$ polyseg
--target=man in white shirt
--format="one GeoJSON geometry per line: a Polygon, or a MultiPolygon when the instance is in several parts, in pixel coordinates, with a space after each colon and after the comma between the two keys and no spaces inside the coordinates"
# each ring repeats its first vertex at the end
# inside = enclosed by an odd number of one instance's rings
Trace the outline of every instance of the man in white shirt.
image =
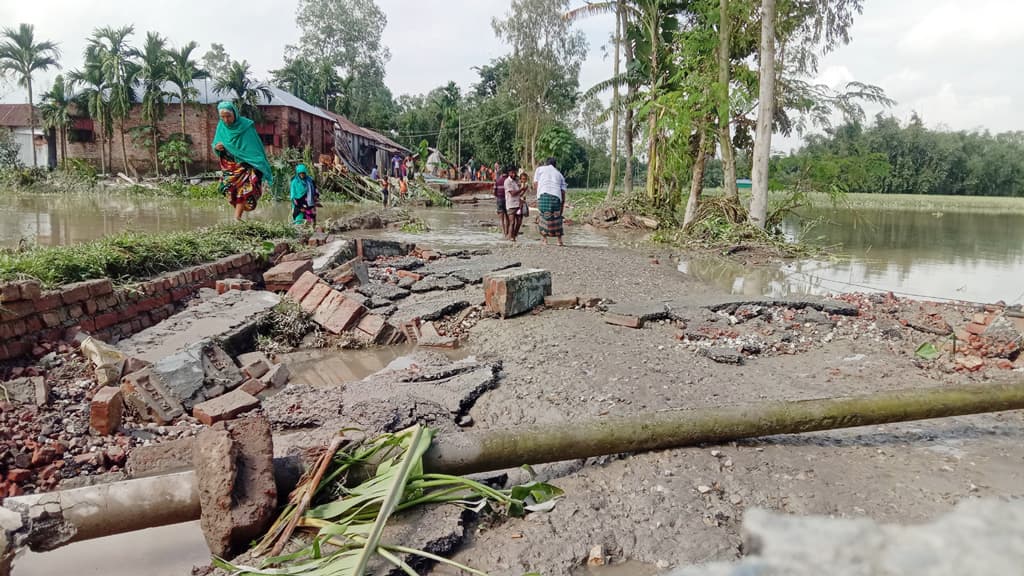
{"type": "Polygon", "coordinates": [[[568,188],[564,177],[556,167],[556,159],[548,158],[545,164],[537,168],[534,175],[534,187],[537,193],[539,217],[538,224],[543,243],[547,245],[549,236],[556,238],[559,246],[563,246],[563,214],[565,193],[568,188]]]}
{"type": "Polygon", "coordinates": [[[506,173],[504,187],[506,202],[506,209],[509,221],[509,232],[508,236],[512,242],[516,242],[522,223],[523,218],[521,208],[523,199],[517,177],[517,169],[514,167],[508,167],[506,173]]]}

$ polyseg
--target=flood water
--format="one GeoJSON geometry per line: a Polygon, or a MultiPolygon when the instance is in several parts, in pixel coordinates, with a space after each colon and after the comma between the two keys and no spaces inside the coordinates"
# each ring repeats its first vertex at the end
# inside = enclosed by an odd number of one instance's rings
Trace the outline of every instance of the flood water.
{"type": "Polygon", "coordinates": [[[717,285],[735,294],[782,297],[795,295],[887,291],[909,296],[989,303],[994,302],[1020,303],[1024,295],[1024,214],[991,214],[946,212],[941,215],[918,211],[837,209],[809,211],[803,220],[792,217],[784,226],[788,236],[795,238],[801,235],[803,223],[812,220],[817,223],[803,239],[825,246],[835,246],[836,258],[798,261],[780,265],[750,267],[722,258],[687,259],[680,263],[680,270],[717,285]]]}

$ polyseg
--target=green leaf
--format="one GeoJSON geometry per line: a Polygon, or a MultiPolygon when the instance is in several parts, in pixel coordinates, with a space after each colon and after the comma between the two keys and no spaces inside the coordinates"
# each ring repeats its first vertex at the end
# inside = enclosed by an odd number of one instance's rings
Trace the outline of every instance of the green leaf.
{"type": "Polygon", "coordinates": [[[940,357],[942,353],[935,345],[930,342],[926,342],[919,346],[915,352],[915,355],[920,358],[929,361],[933,361],[940,357]]]}

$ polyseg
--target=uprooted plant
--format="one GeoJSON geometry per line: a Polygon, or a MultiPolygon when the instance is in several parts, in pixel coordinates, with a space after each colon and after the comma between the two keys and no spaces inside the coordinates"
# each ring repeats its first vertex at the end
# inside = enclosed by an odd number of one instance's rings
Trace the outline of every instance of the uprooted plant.
{"type": "Polygon", "coordinates": [[[426,505],[452,504],[476,511],[497,510],[518,517],[530,512],[551,510],[563,491],[549,484],[533,482],[503,491],[463,477],[424,472],[423,457],[430,445],[433,433],[430,429],[418,425],[399,433],[387,434],[360,442],[337,438],[290,496],[290,501],[278,519],[254,550],[255,555],[270,555],[260,567],[238,566],[216,558],[214,564],[237,575],[353,576],[365,574],[368,562],[376,555],[409,575],[418,574],[401,557],[411,555],[446,564],[468,573],[487,576],[482,572],[428,552],[379,542],[387,521],[395,513],[426,505]],[[311,543],[295,553],[279,556],[297,528],[314,532],[311,543]],[[376,469],[372,477],[350,486],[365,469],[372,466],[376,469]]]}
{"type": "Polygon", "coordinates": [[[300,346],[308,333],[313,335],[313,347],[317,348],[324,347],[325,339],[318,325],[313,320],[311,315],[302,309],[298,303],[286,299],[276,306],[258,323],[256,340],[258,350],[270,354],[290,351],[300,346]]]}

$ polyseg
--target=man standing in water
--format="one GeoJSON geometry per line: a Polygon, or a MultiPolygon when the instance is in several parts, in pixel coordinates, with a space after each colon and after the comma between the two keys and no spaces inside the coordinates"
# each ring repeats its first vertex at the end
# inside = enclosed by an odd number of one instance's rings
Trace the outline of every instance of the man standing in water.
{"type": "Polygon", "coordinates": [[[556,166],[556,158],[548,158],[545,165],[537,168],[534,175],[534,186],[537,194],[539,217],[539,229],[544,245],[548,244],[548,238],[555,237],[559,246],[563,246],[563,214],[565,194],[567,187],[566,181],[556,166]]]}
{"type": "Polygon", "coordinates": [[[504,173],[497,173],[494,180],[494,192],[498,217],[504,238],[509,238],[509,218],[506,206],[505,183],[504,173]]]}

